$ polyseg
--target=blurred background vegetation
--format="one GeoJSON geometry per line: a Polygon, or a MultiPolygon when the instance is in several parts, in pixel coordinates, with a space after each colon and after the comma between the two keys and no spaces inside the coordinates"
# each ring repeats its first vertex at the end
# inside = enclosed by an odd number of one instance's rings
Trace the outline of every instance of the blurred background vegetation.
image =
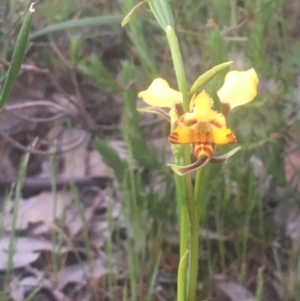
{"type": "MultiPolygon", "coordinates": [[[[170,4],[174,15],[188,82],[192,84],[197,77],[215,65],[232,60],[232,69],[243,70],[254,67],[260,78],[259,95],[249,105],[235,110],[228,120],[230,128],[234,129],[242,149],[223,166],[208,165],[205,169],[204,198],[208,213],[204,228],[198,231],[203,242],[200,259],[199,282],[199,300],[222,300],[243,301],[231,296],[224,284],[233,283],[256,295],[258,300],[300,300],[299,247],[300,228],[297,218],[290,215],[299,212],[297,186],[286,180],[287,159],[291,153],[297,153],[299,140],[300,60],[300,4],[298,0],[220,0],[204,1],[194,0],[171,0],[170,4]]],[[[113,1],[99,0],[45,0],[37,2],[28,49],[20,81],[27,90],[43,91],[42,97],[47,98],[55,94],[72,95],[81,113],[77,118],[67,118],[60,122],[70,127],[85,129],[92,137],[89,147],[96,149],[115,173],[112,191],[120,198],[125,225],[121,232],[116,225],[110,224],[111,234],[103,249],[108,255],[111,271],[97,286],[111,293],[104,300],[174,300],[178,259],[178,244],[176,218],[176,206],[172,173],[166,165],[171,159],[167,141],[168,125],[156,116],[141,115],[135,110],[140,104],[137,97],[138,91],[144,90],[155,77],[164,77],[176,88],[174,72],[166,38],[149,11],[143,10],[123,29],[120,24],[123,18],[137,2],[131,0],[113,1]],[[109,142],[115,139],[125,141],[126,157],[122,156],[109,142]],[[119,263],[126,271],[124,278],[113,271],[119,263]],[[121,293],[116,297],[117,287],[121,293]]],[[[28,8],[27,1],[1,0],[0,5],[0,79],[2,83],[7,69],[23,14],[28,8]]],[[[215,96],[223,81],[224,72],[207,85],[206,89],[215,96]]],[[[97,292],[93,298],[103,301],[97,292]]],[[[108,216],[113,208],[107,208],[108,216]]]]}

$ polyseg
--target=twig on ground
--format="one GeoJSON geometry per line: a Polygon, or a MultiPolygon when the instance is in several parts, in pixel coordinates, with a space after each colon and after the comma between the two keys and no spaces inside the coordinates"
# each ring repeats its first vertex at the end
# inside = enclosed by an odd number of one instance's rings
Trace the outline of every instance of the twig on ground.
{"type": "Polygon", "coordinates": [[[0,136],[1,136],[10,143],[16,148],[22,150],[22,151],[27,152],[38,155],[47,156],[55,155],[65,153],[77,148],[77,147],[81,145],[88,136],[89,135],[84,134],[78,139],[74,142],[69,145],[69,146],[62,149],[59,149],[55,151],[45,151],[32,149],[23,145],[11,137],[3,131],[0,131],[0,136]]]}
{"type": "MultiPolygon", "coordinates": [[[[67,185],[73,183],[79,187],[79,188],[83,187],[94,186],[100,186],[101,188],[105,188],[109,182],[109,178],[105,177],[94,177],[86,176],[82,177],[68,178],[59,176],[55,177],[57,188],[60,189],[67,185]]],[[[51,190],[52,186],[51,178],[33,177],[28,177],[24,179],[23,190],[31,190],[38,191],[51,190]]],[[[7,188],[15,183],[18,179],[7,179],[0,177],[0,189],[7,188]]]]}
{"type": "Polygon", "coordinates": [[[58,110],[63,111],[68,114],[74,114],[73,112],[66,109],[66,108],[59,104],[46,100],[33,101],[24,99],[26,100],[22,100],[22,103],[14,104],[9,104],[4,107],[3,110],[9,111],[27,108],[30,107],[45,106],[52,107],[58,110]]]}
{"type": "Polygon", "coordinates": [[[12,114],[19,118],[30,122],[37,123],[43,123],[52,122],[64,117],[66,117],[69,115],[65,113],[61,113],[50,117],[40,118],[31,117],[24,115],[18,113],[14,111],[11,111],[12,114]]]}
{"type": "Polygon", "coordinates": [[[78,108],[83,117],[84,117],[85,125],[90,129],[94,128],[96,125],[95,121],[92,118],[87,112],[82,102],[82,96],[79,87],[78,81],[76,75],[76,71],[74,67],[66,58],[59,49],[54,41],[55,40],[51,40],[50,45],[52,49],[65,66],[70,70],[71,79],[73,84],[77,100],[76,102],[72,99],[69,100],[78,108]]]}

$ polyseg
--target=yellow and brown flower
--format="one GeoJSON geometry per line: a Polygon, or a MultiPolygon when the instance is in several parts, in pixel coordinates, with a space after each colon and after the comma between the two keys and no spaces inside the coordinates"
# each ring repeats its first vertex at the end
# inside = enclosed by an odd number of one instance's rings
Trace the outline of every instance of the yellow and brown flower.
{"type": "Polygon", "coordinates": [[[192,144],[195,156],[198,161],[188,166],[182,167],[170,165],[178,174],[185,174],[195,170],[203,166],[209,162],[216,163],[223,163],[240,148],[236,148],[224,156],[214,157],[214,151],[215,145],[220,145],[233,144],[237,142],[235,135],[226,125],[226,120],[225,118],[234,107],[250,102],[256,96],[257,92],[258,76],[253,68],[246,71],[232,71],[228,73],[225,78],[224,83],[218,93],[222,106],[222,113],[212,110],[213,102],[212,98],[204,91],[193,97],[190,103],[190,111],[182,115],[182,94],[171,88],[167,82],[161,78],[155,79],[148,89],[139,93],[139,97],[152,107],[144,108],[143,111],[156,113],[162,115],[171,122],[171,133],[168,137],[171,144],[192,144]],[[170,108],[168,113],[162,110],[163,107],[170,108]]]}

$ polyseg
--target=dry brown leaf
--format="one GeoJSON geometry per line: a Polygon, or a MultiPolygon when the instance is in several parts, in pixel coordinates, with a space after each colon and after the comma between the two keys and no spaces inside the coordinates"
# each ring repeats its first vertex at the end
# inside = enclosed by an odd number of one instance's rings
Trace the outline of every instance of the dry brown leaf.
{"type": "MultiPolygon", "coordinates": [[[[24,230],[28,228],[29,224],[33,224],[42,222],[49,227],[45,229],[48,231],[54,219],[59,218],[62,214],[65,209],[70,205],[72,201],[72,197],[71,193],[67,192],[59,192],[55,195],[50,192],[43,192],[29,199],[20,201],[19,206],[16,224],[15,227],[19,230],[24,230]],[[54,206],[54,202],[57,204],[54,206]],[[52,210],[55,209],[55,212],[52,210]]],[[[12,214],[10,214],[5,217],[4,228],[9,231],[12,229],[12,223],[13,219],[12,214]]]]}
{"type": "MultiPolygon", "coordinates": [[[[113,178],[114,177],[114,173],[112,169],[106,165],[100,153],[94,150],[89,152],[87,162],[87,174],[91,176],[97,176],[113,178]]],[[[128,153],[125,142],[120,140],[112,140],[110,141],[106,141],[116,152],[121,159],[126,160],[128,159],[128,153]]]]}
{"type": "Polygon", "coordinates": [[[101,197],[101,201],[98,201],[98,205],[95,209],[105,210],[104,214],[98,214],[93,216],[91,223],[90,231],[93,238],[93,245],[100,249],[103,245],[109,238],[111,234],[109,230],[108,219],[111,219],[111,222],[115,224],[116,222],[118,228],[121,228],[124,224],[121,204],[112,198],[111,198],[108,190],[104,190],[99,197],[101,197]],[[107,213],[109,213],[111,217],[107,217],[107,213]]]}
{"type": "Polygon", "coordinates": [[[223,241],[227,241],[232,240],[233,237],[229,235],[220,234],[220,233],[206,229],[202,228],[204,229],[199,229],[199,233],[202,238],[212,240],[223,241]]]}
{"type": "MultiPolygon", "coordinates": [[[[16,268],[20,268],[28,265],[37,260],[40,254],[38,253],[33,253],[29,251],[25,251],[21,253],[15,253],[13,256],[13,267],[16,268]]],[[[8,270],[9,256],[8,252],[4,251],[0,251],[0,270],[3,271],[8,270]]]]}
{"type": "Polygon", "coordinates": [[[87,262],[81,263],[83,264],[78,264],[67,266],[63,269],[61,271],[58,277],[59,281],[58,282],[59,289],[63,289],[67,284],[72,283],[86,284],[89,279],[99,279],[107,273],[107,271],[105,267],[104,259],[99,258],[97,259],[91,263],[87,262]]]}
{"type": "MultiPolygon", "coordinates": [[[[84,208],[78,208],[77,204],[73,203],[73,205],[69,207],[67,211],[66,210],[65,224],[68,230],[68,236],[72,239],[81,232],[84,228],[88,223],[88,225],[93,222],[93,216],[95,215],[95,211],[99,209],[104,209],[104,212],[106,212],[107,204],[106,195],[107,197],[107,192],[102,190],[94,186],[86,188],[81,191],[81,204],[83,204],[84,208]],[[83,220],[79,211],[77,210],[84,210],[84,220],[83,220]]],[[[105,215],[105,222],[107,225],[106,217],[105,215]]]]}
{"type": "MultiPolygon", "coordinates": [[[[27,237],[20,237],[13,241],[14,245],[13,264],[14,268],[18,268],[26,266],[38,259],[40,251],[56,251],[62,253],[67,252],[68,249],[64,247],[56,248],[51,242],[41,238],[27,237]]],[[[9,257],[8,252],[10,244],[10,237],[7,236],[0,239],[0,270],[6,270],[8,267],[9,257]]]]}
{"type": "Polygon", "coordinates": [[[112,169],[107,166],[104,162],[102,156],[98,153],[100,152],[93,150],[95,151],[91,151],[88,153],[87,166],[87,174],[91,176],[107,177],[112,178],[113,178],[113,173],[112,169]]]}
{"type": "Polygon", "coordinates": [[[300,210],[298,205],[294,200],[290,198],[285,198],[284,202],[280,202],[273,214],[273,219],[276,227],[281,230],[284,235],[289,238],[292,243],[292,247],[294,251],[300,251],[300,210]]]}
{"type": "Polygon", "coordinates": [[[89,144],[90,136],[87,132],[81,129],[74,129],[70,130],[65,130],[59,145],[62,145],[62,150],[64,149],[63,145],[65,144],[66,146],[72,141],[79,140],[83,135],[87,138],[77,148],[71,151],[67,152],[62,155],[64,162],[64,169],[61,176],[68,178],[81,177],[86,175],[86,164],[88,153],[87,149],[89,144]]]}
{"type": "MultiPolygon", "coordinates": [[[[14,240],[14,249],[16,253],[28,252],[45,251],[54,251],[56,250],[53,246],[52,242],[42,238],[34,237],[19,237],[15,239],[14,240]]],[[[8,250],[10,243],[10,237],[7,236],[0,239],[0,251],[4,251],[8,250]]],[[[67,249],[63,247],[59,249],[59,252],[65,252],[68,250],[67,249]]]]}
{"type": "Polygon", "coordinates": [[[43,273],[41,272],[39,273],[34,273],[37,275],[31,276],[25,276],[24,278],[18,277],[20,278],[13,278],[10,284],[10,288],[11,296],[12,300],[19,301],[23,301],[29,295],[32,290],[36,290],[37,287],[40,290],[29,300],[36,301],[50,301],[54,300],[59,301],[71,301],[72,299],[67,298],[63,293],[59,291],[56,287],[55,281],[51,282],[49,279],[45,278],[43,273]]]}
{"type": "Polygon", "coordinates": [[[226,282],[218,284],[218,288],[222,293],[224,295],[231,301],[255,301],[255,297],[253,293],[248,290],[244,287],[237,283],[233,282],[226,282]]]}
{"type": "Polygon", "coordinates": [[[286,181],[291,185],[296,188],[299,188],[300,186],[300,155],[298,152],[294,152],[285,157],[285,173],[286,181]]]}

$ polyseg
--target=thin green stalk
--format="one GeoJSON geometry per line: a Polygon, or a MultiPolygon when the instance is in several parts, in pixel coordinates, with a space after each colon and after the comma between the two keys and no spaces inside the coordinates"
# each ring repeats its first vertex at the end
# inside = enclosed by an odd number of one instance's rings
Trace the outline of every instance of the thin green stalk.
{"type": "Polygon", "coordinates": [[[198,222],[198,212],[197,204],[195,201],[193,194],[193,189],[191,181],[191,175],[186,175],[185,177],[188,205],[190,209],[190,223],[191,221],[190,230],[190,261],[189,276],[188,301],[194,301],[196,296],[198,272],[199,254],[199,245],[198,222]]]}
{"type": "MultiPolygon", "coordinates": [[[[193,301],[195,300],[197,284],[199,249],[198,223],[197,204],[194,199],[193,188],[191,179],[191,175],[184,176],[184,180],[186,192],[186,198],[185,202],[187,203],[190,221],[190,251],[189,249],[190,257],[189,276],[188,295],[188,300],[193,301]]],[[[170,48],[175,72],[179,89],[183,96],[183,107],[185,112],[189,112],[189,96],[188,98],[186,79],[178,40],[174,30],[171,26],[167,26],[166,31],[167,37],[169,44],[170,48]]],[[[191,161],[190,154],[190,145],[182,146],[183,161],[184,165],[189,165],[191,161]]]]}
{"type": "MultiPolygon", "coordinates": [[[[180,225],[180,258],[184,255],[188,246],[188,235],[189,215],[188,208],[186,200],[187,198],[186,193],[185,182],[183,177],[178,175],[174,173],[174,177],[176,186],[176,192],[178,200],[179,213],[180,225]]],[[[181,147],[174,145],[172,147],[172,151],[174,159],[174,163],[178,165],[183,165],[184,161],[181,152],[181,147]]]]}
{"type": "MultiPolygon", "coordinates": [[[[180,231],[180,263],[183,259],[183,256],[186,254],[188,246],[189,221],[189,215],[188,206],[186,200],[186,194],[185,183],[184,178],[174,173],[174,176],[176,187],[177,200],[179,209],[180,231]]],[[[186,286],[187,268],[187,264],[186,264],[178,268],[178,279],[180,282],[178,281],[177,292],[178,300],[186,300],[186,286]],[[180,299],[179,296],[184,296],[184,299],[180,299]]],[[[174,158],[174,163],[179,165],[183,165],[183,158],[182,154],[181,147],[176,146],[172,146],[172,151],[174,158]]]]}
{"type": "Polygon", "coordinates": [[[256,301],[262,301],[264,298],[264,280],[263,276],[264,272],[264,266],[263,266],[258,269],[257,281],[256,296],[256,301]]]}
{"type": "MultiPolygon", "coordinates": [[[[51,174],[50,178],[51,186],[51,192],[53,197],[52,212],[52,218],[54,222],[56,218],[57,206],[57,182],[56,178],[58,165],[58,161],[55,156],[51,156],[49,160],[50,162],[50,166],[51,174]]],[[[51,256],[52,258],[53,265],[52,267],[56,278],[59,270],[60,259],[59,261],[60,253],[58,252],[52,252],[51,256]]],[[[58,237],[56,231],[53,231],[51,240],[52,242],[53,247],[58,247],[58,237]]],[[[55,150],[58,148],[54,147],[52,148],[55,150]]],[[[55,280],[55,281],[59,280],[57,278],[55,280]]]]}
{"type": "MultiPolygon", "coordinates": [[[[128,148],[128,158],[129,166],[127,172],[128,178],[124,178],[124,195],[126,192],[127,196],[126,199],[128,200],[127,209],[127,222],[131,221],[133,233],[135,238],[139,238],[137,234],[139,225],[136,218],[138,212],[137,207],[137,195],[138,193],[136,180],[134,172],[134,161],[132,149],[132,145],[130,144],[129,133],[129,128],[126,129],[124,131],[125,140],[128,148]]],[[[136,241],[130,241],[130,250],[128,255],[129,271],[130,284],[131,294],[131,300],[136,301],[138,298],[137,290],[138,284],[138,269],[139,263],[138,254],[136,246],[136,241]]]]}
{"type": "MultiPolygon", "coordinates": [[[[5,275],[4,284],[4,288],[7,288],[10,278],[12,272],[14,267],[14,263],[13,260],[15,252],[16,235],[17,227],[16,229],[17,220],[18,216],[19,204],[21,197],[21,193],[26,173],[28,162],[29,162],[30,152],[27,152],[23,157],[20,164],[18,174],[17,181],[15,189],[14,198],[14,202],[12,222],[12,229],[10,235],[9,243],[7,253],[8,251],[8,257],[7,270],[5,275]]],[[[29,149],[33,149],[37,143],[38,139],[36,138],[32,143],[32,144],[29,149]]]]}
{"type": "Polygon", "coordinates": [[[186,292],[185,288],[186,284],[186,275],[188,254],[188,250],[186,249],[185,253],[183,255],[180,259],[178,270],[177,285],[177,300],[181,301],[186,300],[186,292]]]}
{"type": "Polygon", "coordinates": [[[186,251],[186,249],[188,246],[188,236],[189,222],[188,207],[186,201],[185,187],[184,182],[182,177],[176,174],[175,176],[175,180],[180,209],[180,258],[183,256],[186,251]]]}
{"type": "MultiPolygon", "coordinates": [[[[187,300],[190,301],[194,301],[195,299],[197,287],[198,266],[199,256],[199,242],[198,225],[194,223],[191,223],[191,227],[190,246],[190,254],[191,252],[190,258],[190,262],[189,281],[188,296],[187,300]]],[[[196,214],[193,215],[196,216],[196,214]]]]}
{"type": "Polygon", "coordinates": [[[203,177],[203,168],[202,168],[198,170],[196,174],[195,184],[194,191],[194,198],[196,203],[197,201],[198,207],[198,213],[197,217],[198,219],[198,223],[200,222],[201,218],[201,213],[202,215],[201,208],[201,184],[203,177]]]}
{"type": "MultiPolygon", "coordinates": [[[[199,225],[198,220],[198,206],[197,201],[194,197],[193,190],[191,175],[189,174],[184,176],[185,183],[187,199],[186,199],[188,207],[189,212],[190,224],[190,257],[189,278],[188,297],[187,301],[194,301],[196,294],[198,273],[199,251],[199,240],[198,229],[199,225]]],[[[185,163],[186,165],[190,164],[191,159],[190,158],[190,147],[188,146],[184,148],[185,163]]]]}
{"type": "Polygon", "coordinates": [[[189,112],[189,96],[188,98],[186,79],[181,53],[177,37],[174,30],[171,26],[167,26],[166,31],[166,33],[172,57],[172,59],[177,80],[179,91],[182,93],[183,97],[183,107],[185,112],[189,112]]]}
{"type": "Polygon", "coordinates": [[[157,257],[155,264],[154,269],[151,276],[149,286],[145,299],[145,301],[151,301],[152,299],[153,294],[156,284],[156,282],[158,271],[162,256],[162,252],[160,251],[157,257]]]}

